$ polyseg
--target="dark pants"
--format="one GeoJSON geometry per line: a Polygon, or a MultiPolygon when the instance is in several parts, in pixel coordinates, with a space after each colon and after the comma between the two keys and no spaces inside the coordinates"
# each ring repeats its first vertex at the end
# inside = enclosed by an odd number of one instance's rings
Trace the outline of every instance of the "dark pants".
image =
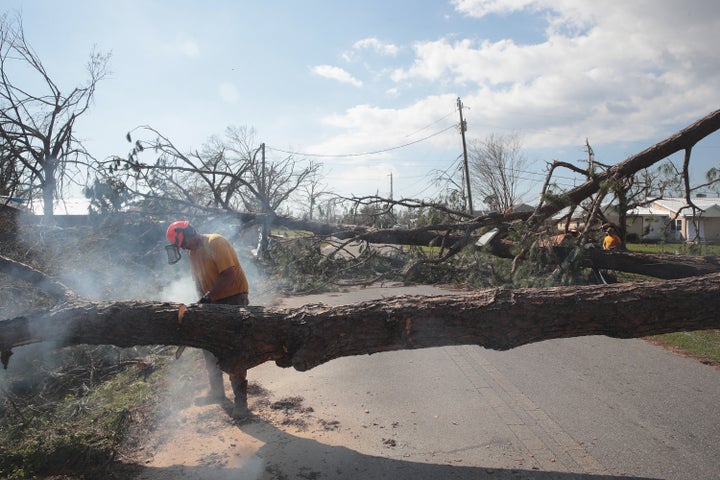
{"type": "MultiPolygon", "coordinates": [[[[219,368],[217,357],[209,351],[203,351],[210,385],[211,396],[219,398],[224,398],[223,371],[219,368]]],[[[235,408],[247,410],[247,370],[239,372],[235,372],[229,375],[230,382],[233,390],[235,408]]],[[[239,294],[234,296],[219,300],[212,303],[221,304],[247,306],[249,302],[248,294],[239,294]]]]}

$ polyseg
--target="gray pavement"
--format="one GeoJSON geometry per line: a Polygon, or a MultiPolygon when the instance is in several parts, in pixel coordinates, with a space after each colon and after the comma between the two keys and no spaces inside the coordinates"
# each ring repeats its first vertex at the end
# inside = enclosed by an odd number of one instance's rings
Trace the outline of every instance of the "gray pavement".
{"type": "Polygon", "coordinates": [[[717,412],[720,395],[720,370],[677,355],[641,340],[617,340],[604,337],[586,337],[564,341],[554,341],[525,346],[510,352],[483,352],[483,356],[495,365],[500,373],[510,380],[549,415],[557,419],[567,433],[582,442],[590,453],[610,470],[670,479],[720,479],[720,417],[717,412]]]}
{"type": "MultiPolygon", "coordinates": [[[[265,364],[250,371],[249,379],[262,385],[275,397],[300,396],[323,425],[334,425],[338,428],[320,429],[298,436],[287,435],[262,447],[261,460],[275,469],[263,478],[392,478],[397,480],[430,478],[557,479],[638,478],[687,479],[717,479],[720,471],[720,418],[717,414],[717,400],[720,396],[720,370],[675,355],[640,340],[614,340],[602,336],[542,342],[500,353],[473,346],[447,347],[337,359],[305,373],[265,364]]],[[[391,289],[369,288],[350,293],[286,299],[285,306],[319,302],[340,304],[404,294],[434,294],[442,291],[431,287],[391,289]]],[[[252,435],[252,423],[241,428],[252,435]]]]}

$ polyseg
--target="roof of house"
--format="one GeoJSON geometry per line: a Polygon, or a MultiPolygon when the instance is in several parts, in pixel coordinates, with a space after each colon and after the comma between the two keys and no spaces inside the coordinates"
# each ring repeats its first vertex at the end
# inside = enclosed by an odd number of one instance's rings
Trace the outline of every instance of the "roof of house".
{"type": "Polygon", "coordinates": [[[0,196],[0,207],[11,208],[15,210],[22,211],[27,210],[26,201],[25,199],[5,196],[0,196]]]}
{"type": "Polygon", "coordinates": [[[633,209],[628,211],[627,214],[631,216],[668,216],[668,212],[665,210],[658,210],[650,206],[645,207],[637,207],[633,209]]]}
{"type": "MultiPolygon", "coordinates": [[[[692,199],[693,204],[702,210],[702,217],[720,217],[720,198],[714,197],[698,197],[692,199]]],[[[676,213],[681,210],[683,216],[691,216],[693,212],[691,208],[687,208],[689,203],[683,198],[664,198],[666,199],[657,200],[655,204],[671,212],[676,213]]]]}

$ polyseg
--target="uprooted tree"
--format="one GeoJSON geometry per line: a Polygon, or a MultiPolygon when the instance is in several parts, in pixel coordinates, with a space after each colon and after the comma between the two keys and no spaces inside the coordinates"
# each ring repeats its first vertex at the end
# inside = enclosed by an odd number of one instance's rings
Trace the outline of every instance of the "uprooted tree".
{"type": "MultiPolygon", "coordinates": [[[[81,344],[110,344],[120,346],[151,344],[187,345],[215,352],[226,371],[252,367],[271,360],[280,366],[306,370],[338,357],[394,350],[458,344],[474,344],[500,350],[548,339],[598,334],[626,338],[688,330],[720,328],[720,318],[716,313],[720,303],[720,275],[717,262],[711,258],[674,260],[652,258],[649,263],[636,254],[593,251],[589,258],[594,266],[617,268],[621,266],[668,280],[626,284],[525,289],[497,289],[437,297],[399,297],[370,302],[334,307],[317,304],[294,309],[145,302],[92,302],[80,298],[67,288],[37,271],[6,258],[0,259],[0,270],[34,284],[59,301],[53,308],[0,322],[0,347],[2,363],[7,366],[13,348],[37,342],[52,342],[58,346],[81,344]]],[[[477,232],[488,226],[502,228],[510,222],[523,221],[531,232],[567,204],[576,205],[601,190],[607,181],[624,179],[676,152],[685,150],[687,165],[692,147],[701,139],[720,128],[720,109],[695,123],[670,138],[590,178],[585,183],[563,195],[563,202],[542,202],[533,213],[504,212],[487,215],[452,224],[405,231],[340,226],[273,216],[274,222],[338,238],[351,238],[374,242],[422,244],[441,238],[450,255],[476,239],[477,232]]],[[[506,253],[501,233],[495,248],[506,253]]]]}

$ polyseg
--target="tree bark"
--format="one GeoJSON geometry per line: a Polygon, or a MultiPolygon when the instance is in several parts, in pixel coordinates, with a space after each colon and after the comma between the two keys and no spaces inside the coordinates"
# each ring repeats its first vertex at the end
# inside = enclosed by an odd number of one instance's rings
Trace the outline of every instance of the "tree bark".
{"type": "Polygon", "coordinates": [[[13,347],[50,341],[54,347],[82,344],[110,344],[122,347],[152,344],[183,345],[209,350],[219,358],[222,369],[231,372],[273,361],[279,366],[305,371],[336,358],[396,350],[470,344],[498,350],[504,350],[543,340],[590,335],[630,338],[679,331],[720,328],[720,273],[688,279],[613,285],[506,290],[494,289],[471,293],[430,297],[402,296],[350,305],[332,306],[315,304],[293,309],[266,307],[243,307],[207,304],[186,306],[174,303],[73,301],[33,317],[20,317],[0,322],[0,351],[5,365],[13,347]]]}

